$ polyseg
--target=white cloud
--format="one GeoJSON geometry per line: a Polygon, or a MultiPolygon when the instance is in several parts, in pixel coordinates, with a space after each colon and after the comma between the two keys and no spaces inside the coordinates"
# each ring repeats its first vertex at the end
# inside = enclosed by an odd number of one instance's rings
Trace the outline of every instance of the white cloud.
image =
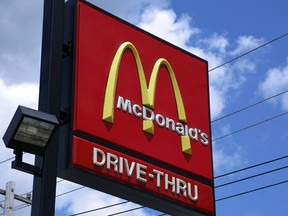
{"type": "Polygon", "coordinates": [[[194,28],[190,26],[191,19],[188,15],[184,15],[178,19],[177,16],[173,10],[163,9],[157,9],[151,8],[153,9],[148,9],[141,14],[141,18],[138,26],[143,29],[158,36],[159,37],[164,39],[175,45],[180,47],[185,48],[185,46],[188,42],[192,35],[197,34],[201,31],[197,28],[194,28]]]}
{"type": "MultiPolygon", "coordinates": [[[[267,98],[287,90],[288,88],[288,57],[287,60],[286,65],[278,67],[272,68],[267,71],[265,80],[260,83],[259,86],[259,90],[261,94],[262,94],[264,98],[267,98]]],[[[283,95],[272,100],[274,103],[279,104],[283,110],[288,110],[288,95],[286,94],[283,95]]]]}
{"type": "MultiPolygon", "coordinates": [[[[66,195],[62,197],[57,197],[56,208],[61,209],[65,208],[69,214],[74,214],[86,211],[104,207],[124,202],[126,201],[114,196],[113,196],[94,190],[92,190],[86,187],[82,188],[82,185],[78,185],[67,181],[62,181],[57,187],[57,194],[65,193],[65,192],[80,188],[80,189],[73,192],[73,195],[66,195]],[[79,199],[79,197],[85,197],[85,199],[79,199]]],[[[106,216],[106,215],[120,212],[134,208],[140,206],[131,202],[127,203],[108,208],[101,210],[94,211],[86,215],[93,215],[106,216]]],[[[134,216],[144,216],[148,214],[145,213],[145,209],[138,209],[140,210],[130,212],[129,215],[134,216]]]]}
{"type": "Polygon", "coordinates": [[[40,56],[40,48],[42,28],[42,21],[43,1],[33,0],[28,1],[14,0],[7,1],[0,1],[0,27],[1,31],[0,38],[0,48],[1,46],[0,55],[0,73],[1,79],[4,79],[10,82],[36,82],[39,80],[40,56]]]}
{"type": "MultiPolygon", "coordinates": [[[[0,128],[0,134],[2,138],[19,104],[25,106],[32,108],[37,108],[38,94],[38,84],[32,83],[25,83],[9,85],[0,79],[0,99],[1,103],[0,110],[0,117],[1,121],[0,128]]],[[[0,164],[1,170],[5,170],[5,172],[1,172],[0,177],[0,187],[1,189],[6,187],[6,182],[11,181],[15,181],[15,190],[16,194],[21,194],[26,193],[32,191],[32,175],[28,174],[12,169],[11,168],[11,160],[0,164]]],[[[0,162],[1,162],[14,156],[12,149],[7,149],[1,138],[0,143],[0,162]]],[[[23,209],[23,210],[15,212],[15,215],[28,215],[30,210],[28,208],[23,209]]],[[[24,161],[30,163],[34,161],[34,156],[27,154],[24,157],[24,161]]],[[[22,204],[20,203],[16,203],[15,201],[15,206],[22,204]]]]}
{"type": "MultiPolygon", "coordinates": [[[[235,144],[232,136],[231,135],[228,142],[223,142],[222,140],[216,141],[213,142],[213,160],[214,172],[216,176],[225,172],[229,171],[234,170],[238,167],[242,167],[248,162],[244,160],[243,159],[243,151],[241,147],[241,145],[237,145],[235,144]]],[[[231,130],[229,125],[223,125],[217,128],[219,131],[216,136],[219,137],[231,133],[231,130]]]]}
{"type": "Polygon", "coordinates": [[[210,89],[210,103],[213,104],[210,109],[210,111],[212,118],[213,118],[220,115],[220,114],[224,108],[225,102],[225,97],[223,97],[223,93],[220,91],[215,89],[215,87],[211,85],[209,91],[210,89]]]}
{"type": "MultiPolygon", "coordinates": [[[[1,103],[0,110],[0,120],[1,118],[0,131],[3,135],[19,104],[20,105],[26,106],[32,108],[37,108],[38,94],[39,89],[38,88],[38,84],[32,83],[26,83],[7,85],[4,81],[0,79],[0,99],[1,103]]],[[[1,153],[0,158],[1,160],[2,155],[1,153]]]]}
{"type": "Polygon", "coordinates": [[[230,44],[228,39],[223,35],[220,35],[216,33],[215,33],[209,38],[203,39],[204,42],[209,46],[211,50],[216,50],[214,51],[222,53],[225,54],[227,52],[227,48],[229,45],[230,44]]]}
{"type": "Polygon", "coordinates": [[[228,53],[233,56],[242,54],[255,48],[259,46],[265,42],[266,41],[262,38],[256,38],[250,35],[249,36],[245,35],[243,36],[239,36],[237,42],[237,47],[233,50],[228,53]]]}
{"type": "Polygon", "coordinates": [[[90,2],[107,11],[129,22],[134,24],[139,22],[141,15],[145,9],[150,8],[167,8],[170,4],[170,0],[162,0],[158,1],[152,0],[125,0],[125,2],[124,2],[117,0],[111,0],[107,1],[99,0],[89,0],[90,2]]]}
{"type": "Polygon", "coordinates": [[[243,159],[242,152],[240,147],[234,149],[232,153],[227,151],[224,147],[221,147],[217,145],[213,145],[215,146],[213,151],[214,171],[214,172],[216,176],[225,172],[227,172],[233,170],[238,167],[243,167],[243,163],[244,165],[243,159]]]}
{"type": "Polygon", "coordinates": [[[255,72],[256,65],[255,64],[255,63],[250,60],[246,58],[243,58],[238,60],[234,63],[233,68],[234,69],[240,72],[240,73],[255,72]]]}
{"type": "MultiPolygon", "coordinates": [[[[41,33],[43,1],[33,0],[29,1],[13,0],[7,1],[0,1],[0,28],[1,30],[0,39],[0,100],[1,104],[0,109],[0,137],[2,138],[18,106],[22,105],[33,108],[37,108],[38,94],[38,84],[36,83],[39,79],[39,70],[41,33]]],[[[15,181],[15,193],[19,195],[32,191],[32,175],[10,168],[12,160],[0,164],[0,188],[5,189],[7,181],[15,181]]],[[[0,143],[0,162],[13,157],[13,149],[7,149],[1,138],[0,143]]],[[[30,215],[30,206],[14,212],[14,215],[30,215]]],[[[29,163],[34,161],[34,156],[27,154],[24,157],[24,161],[29,163]]],[[[14,206],[24,205],[23,203],[15,201],[14,206]]]]}

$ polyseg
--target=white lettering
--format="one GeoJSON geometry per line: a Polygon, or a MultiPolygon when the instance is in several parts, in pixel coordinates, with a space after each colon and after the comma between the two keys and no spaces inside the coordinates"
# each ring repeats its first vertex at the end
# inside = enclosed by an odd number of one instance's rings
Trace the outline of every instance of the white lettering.
{"type": "Polygon", "coordinates": [[[147,181],[146,179],[141,176],[146,176],[146,172],[147,166],[145,166],[141,164],[137,163],[136,168],[136,179],[144,183],[148,182],[147,181]]]}
{"type": "Polygon", "coordinates": [[[127,159],[124,159],[124,161],[126,172],[129,178],[130,177],[132,176],[135,165],[135,164],[134,160],[129,167],[129,163],[127,159]]]}
{"type": "Polygon", "coordinates": [[[197,141],[198,141],[198,130],[195,128],[190,128],[189,131],[189,136],[192,140],[197,141]]]}
{"type": "Polygon", "coordinates": [[[164,180],[165,190],[167,191],[169,188],[170,185],[172,188],[172,193],[175,193],[175,177],[172,176],[172,178],[170,182],[168,178],[168,174],[165,174],[164,176],[164,180]]]}
{"type": "Polygon", "coordinates": [[[103,151],[97,148],[93,148],[93,164],[98,166],[102,166],[104,165],[106,160],[105,155],[103,151]],[[100,154],[100,157],[97,156],[100,154]],[[98,160],[99,158],[100,160],[100,161],[98,160]]]}
{"type": "Polygon", "coordinates": [[[208,137],[205,133],[201,133],[201,143],[206,146],[209,144],[208,137]]]}
{"type": "Polygon", "coordinates": [[[140,118],[142,115],[142,110],[140,106],[136,104],[135,103],[132,107],[133,114],[137,117],[140,118]]]}
{"type": "Polygon", "coordinates": [[[122,106],[122,109],[125,113],[128,109],[128,113],[131,114],[132,114],[131,101],[127,99],[126,98],[124,102],[124,98],[120,96],[119,95],[116,108],[119,109],[121,109],[122,106]]]}
{"type": "Polygon", "coordinates": [[[188,125],[185,125],[184,128],[184,132],[185,136],[188,136],[188,132],[189,130],[188,125]]]}
{"type": "MultiPolygon", "coordinates": [[[[189,126],[180,122],[175,122],[174,120],[164,116],[158,113],[155,114],[153,110],[145,106],[141,106],[137,104],[132,104],[131,101],[120,96],[118,96],[118,100],[117,103],[116,108],[125,112],[127,112],[131,115],[133,114],[135,117],[140,118],[142,117],[143,120],[146,120],[154,122],[155,121],[158,126],[162,128],[166,127],[166,129],[173,131],[171,132],[175,132],[180,136],[187,136],[193,141],[200,142],[202,145],[207,146],[209,145],[209,139],[207,134],[202,132],[202,134],[200,129],[194,128],[189,128],[189,126]]],[[[119,173],[121,169],[119,167],[119,173]]]]}
{"type": "Polygon", "coordinates": [[[162,115],[158,114],[156,114],[155,119],[156,123],[161,127],[164,127],[165,125],[165,119],[162,115]]]}
{"type": "Polygon", "coordinates": [[[123,174],[123,158],[121,157],[119,157],[119,173],[122,174],[123,174]]]}
{"type": "Polygon", "coordinates": [[[145,120],[149,120],[154,121],[155,115],[153,111],[152,109],[151,111],[151,109],[144,106],[143,107],[143,119],[145,120]]]}
{"type": "Polygon", "coordinates": [[[166,173],[157,169],[152,169],[146,165],[139,163],[127,158],[119,156],[114,153],[106,152],[98,148],[93,148],[93,164],[99,167],[101,167],[104,172],[105,173],[109,172],[113,176],[120,176],[125,175],[124,180],[128,177],[130,178],[134,178],[138,181],[145,184],[149,184],[148,188],[155,188],[151,190],[157,190],[164,195],[168,192],[174,194],[178,197],[182,196],[183,198],[187,198],[193,202],[198,201],[198,186],[182,179],[166,173]],[[133,173],[135,169],[135,175],[133,173]],[[164,193],[163,189],[166,191],[164,193]]]}
{"type": "Polygon", "coordinates": [[[180,135],[184,136],[184,127],[182,123],[178,122],[177,124],[176,122],[176,132],[180,135]]]}
{"type": "Polygon", "coordinates": [[[172,119],[170,119],[166,117],[166,127],[167,129],[172,129],[170,130],[175,131],[175,121],[172,119]],[[171,128],[170,127],[171,125],[171,128]]]}
{"type": "Polygon", "coordinates": [[[191,183],[188,182],[188,197],[193,201],[197,201],[198,199],[198,186],[196,185],[194,185],[194,196],[192,196],[191,189],[191,183]]]}
{"type": "Polygon", "coordinates": [[[156,186],[159,188],[161,185],[161,180],[160,182],[162,175],[163,177],[164,173],[155,169],[153,169],[153,173],[157,174],[156,175],[156,186]]]}
{"type": "Polygon", "coordinates": [[[107,170],[110,170],[111,166],[115,167],[114,168],[114,172],[118,172],[118,164],[117,166],[118,162],[118,157],[115,155],[111,153],[107,153],[107,170]]]}
{"type": "Polygon", "coordinates": [[[186,182],[181,179],[177,178],[176,179],[176,194],[178,194],[179,196],[181,190],[183,195],[185,198],[186,196],[186,189],[187,185],[186,187],[186,182]]]}

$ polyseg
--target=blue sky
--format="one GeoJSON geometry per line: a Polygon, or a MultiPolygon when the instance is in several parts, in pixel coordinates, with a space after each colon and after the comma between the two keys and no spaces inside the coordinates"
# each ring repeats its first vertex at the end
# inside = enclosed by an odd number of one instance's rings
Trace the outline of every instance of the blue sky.
{"type": "MultiPolygon", "coordinates": [[[[162,38],[207,60],[211,69],[246,52],[288,32],[287,24],[288,16],[287,10],[288,2],[284,0],[273,1],[269,0],[262,1],[258,0],[233,2],[226,0],[219,1],[171,0],[128,0],[124,2],[117,0],[91,0],[92,3],[162,38]]],[[[40,60],[42,17],[43,1],[33,0],[26,1],[16,0],[2,0],[0,4],[0,120],[0,136],[3,134],[19,103],[37,109],[40,60]]],[[[288,35],[246,56],[210,72],[211,115],[213,120],[274,95],[288,90],[288,35]]],[[[288,114],[213,142],[213,152],[215,176],[277,158],[288,155],[287,132],[288,114]]],[[[216,202],[217,215],[224,216],[253,216],[288,215],[287,197],[288,191],[288,183],[225,200],[216,202]]],[[[280,96],[239,113],[213,123],[212,128],[214,139],[278,115],[288,111],[288,93],[280,96]]],[[[67,215],[111,204],[122,202],[121,199],[90,190],[85,188],[57,198],[56,215],[67,215]]],[[[216,189],[216,199],[236,194],[283,181],[288,180],[288,173],[286,168],[276,172],[216,189]]],[[[16,193],[23,194],[32,190],[32,176],[10,169],[10,162],[1,162],[13,156],[12,150],[5,149],[4,144],[0,141],[0,188],[4,188],[7,181],[12,180],[16,181],[16,193]]],[[[235,180],[288,165],[288,158],[276,162],[214,180],[216,185],[235,180]]],[[[97,215],[105,215],[135,207],[131,202],[123,205],[97,212],[97,215]]],[[[57,195],[81,186],[65,181],[57,184],[57,195]]],[[[160,213],[144,208],[124,215],[157,215],[160,213]]],[[[30,213],[30,207],[15,211],[15,215],[24,215],[30,213]]],[[[26,161],[33,161],[32,157],[28,156],[26,161]]],[[[22,203],[15,203],[16,207],[22,203]]],[[[5,197],[0,197],[1,202],[5,197]]]]}

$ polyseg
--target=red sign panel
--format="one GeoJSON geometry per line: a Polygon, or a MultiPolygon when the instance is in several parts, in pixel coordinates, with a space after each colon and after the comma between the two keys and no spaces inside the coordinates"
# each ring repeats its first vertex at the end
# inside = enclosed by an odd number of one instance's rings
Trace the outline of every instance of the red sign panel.
{"type": "Polygon", "coordinates": [[[130,25],[108,15],[79,0],[77,8],[76,54],[73,131],[83,134],[93,140],[100,140],[116,147],[112,151],[103,146],[73,137],[73,165],[105,176],[109,178],[119,178],[125,183],[163,195],[170,199],[194,206],[198,209],[213,212],[213,194],[211,188],[195,181],[191,180],[155,165],[152,163],[161,164],[165,167],[169,167],[207,181],[212,181],[212,167],[208,83],[207,62],[130,25]],[[130,166],[133,160],[140,176],[133,177],[134,181],[126,179],[132,176],[118,176],[119,172],[107,171],[103,167],[95,165],[102,160],[99,156],[106,157],[108,153],[115,158],[126,158],[130,166]],[[157,188],[157,182],[160,178],[160,172],[174,179],[180,185],[179,194],[163,190],[162,186],[157,188]],[[121,149],[155,162],[148,163],[114,150],[121,149]],[[187,195],[193,196],[194,184],[199,188],[199,198],[196,205],[187,195]],[[98,149],[99,158],[93,164],[92,157],[85,159],[87,154],[91,154],[98,149]],[[182,196],[185,189],[186,197],[182,196]]]}
{"type": "Polygon", "coordinates": [[[74,143],[73,148],[73,164],[78,167],[112,179],[115,179],[120,182],[128,184],[134,187],[138,187],[146,191],[149,191],[155,194],[162,194],[170,199],[193,207],[197,209],[211,213],[213,212],[213,198],[212,189],[205,185],[156,166],[108,148],[102,146],[98,144],[74,137],[73,141],[74,143]],[[82,156],[86,154],[86,158],[82,156]]]}

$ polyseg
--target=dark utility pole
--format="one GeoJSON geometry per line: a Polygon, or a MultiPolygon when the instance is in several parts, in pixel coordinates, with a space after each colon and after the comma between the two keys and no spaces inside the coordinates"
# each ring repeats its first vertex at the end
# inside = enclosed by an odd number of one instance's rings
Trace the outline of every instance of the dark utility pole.
{"type": "MultiPolygon", "coordinates": [[[[60,111],[60,88],[61,82],[62,60],[63,32],[64,6],[64,0],[44,0],[43,26],[42,37],[41,69],[40,74],[40,81],[39,104],[38,109],[41,111],[56,115],[59,119],[60,111]]],[[[35,161],[35,165],[38,166],[43,167],[41,176],[34,176],[32,204],[32,209],[31,216],[50,216],[54,215],[55,209],[55,202],[56,184],[58,160],[58,147],[59,133],[56,133],[44,156],[36,156],[35,161]]]]}

